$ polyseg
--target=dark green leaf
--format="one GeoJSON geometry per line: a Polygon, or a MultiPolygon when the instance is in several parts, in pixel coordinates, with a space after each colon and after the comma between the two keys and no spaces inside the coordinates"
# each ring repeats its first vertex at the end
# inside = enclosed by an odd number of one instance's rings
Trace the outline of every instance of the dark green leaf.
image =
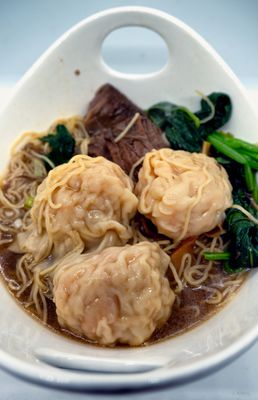
{"type": "Polygon", "coordinates": [[[185,107],[180,106],[167,102],[161,102],[151,107],[147,112],[150,119],[166,133],[167,138],[173,149],[177,150],[181,149],[191,152],[198,152],[201,150],[203,141],[209,133],[219,128],[229,120],[232,108],[230,98],[226,94],[220,93],[212,93],[208,97],[215,107],[215,114],[213,118],[205,123],[201,124],[201,119],[207,118],[211,113],[211,109],[206,100],[201,99],[201,109],[198,113],[193,113],[185,107]]]}
{"type": "Polygon", "coordinates": [[[75,144],[75,140],[67,129],[64,125],[56,125],[56,134],[49,134],[41,138],[40,140],[45,143],[48,143],[51,149],[47,156],[56,166],[69,161],[72,156],[73,156],[74,152],[75,144]]]}
{"type": "Polygon", "coordinates": [[[229,274],[235,274],[243,271],[247,268],[232,268],[229,262],[230,261],[224,261],[223,266],[224,271],[228,273],[229,274]]]}
{"type": "Polygon", "coordinates": [[[203,140],[197,129],[195,124],[192,118],[184,110],[178,109],[174,110],[170,117],[168,118],[169,124],[165,129],[166,136],[169,141],[172,145],[173,149],[178,150],[184,150],[192,152],[198,152],[202,145],[203,140]]]}
{"type": "Polygon", "coordinates": [[[166,136],[173,149],[178,150],[180,149],[192,152],[198,152],[201,148],[203,139],[199,132],[199,126],[200,124],[198,118],[186,108],[177,106],[167,102],[159,103],[149,109],[148,114],[149,118],[166,133],[166,136]]]}
{"type": "MultiPolygon", "coordinates": [[[[248,269],[258,267],[258,228],[256,224],[248,219],[248,217],[240,211],[234,208],[230,208],[227,212],[225,223],[225,227],[227,231],[230,238],[230,242],[227,250],[230,252],[231,256],[228,264],[232,270],[244,269],[248,269]]],[[[247,204],[245,199],[243,206],[247,204]]],[[[245,208],[251,210],[251,208],[246,206],[245,208]]]]}
{"type": "MultiPolygon", "coordinates": [[[[215,108],[215,116],[209,121],[201,125],[200,129],[205,131],[205,133],[210,133],[218,129],[224,125],[228,122],[231,116],[232,112],[232,104],[230,98],[227,94],[219,92],[212,92],[208,97],[210,101],[214,104],[215,108]]],[[[194,114],[201,120],[205,119],[210,115],[211,111],[211,107],[205,99],[201,99],[201,110],[194,114]]]]}
{"type": "Polygon", "coordinates": [[[234,188],[233,189],[233,200],[234,204],[241,206],[251,213],[255,218],[257,213],[256,210],[252,207],[251,202],[251,197],[249,193],[247,192],[245,188],[240,189],[242,188],[237,189],[236,187],[234,188]]]}
{"type": "MultiPolygon", "coordinates": [[[[229,208],[226,213],[226,217],[224,225],[227,232],[227,239],[231,240],[227,250],[231,255],[229,260],[223,262],[224,270],[229,273],[236,273],[251,268],[258,267],[258,227],[253,222],[249,220],[247,216],[239,210],[233,208],[229,208]]],[[[258,213],[252,205],[251,200],[251,195],[250,191],[252,190],[253,199],[257,201],[255,193],[257,192],[257,186],[253,173],[248,165],[242,165],[222,154],[217,150],[213,148],[212,151],[212,155],[216,157],[217,161],[226,169],[233,187],[233,203],[239,205],[249,212],[256,218],[258,217],[258,213]]]]}

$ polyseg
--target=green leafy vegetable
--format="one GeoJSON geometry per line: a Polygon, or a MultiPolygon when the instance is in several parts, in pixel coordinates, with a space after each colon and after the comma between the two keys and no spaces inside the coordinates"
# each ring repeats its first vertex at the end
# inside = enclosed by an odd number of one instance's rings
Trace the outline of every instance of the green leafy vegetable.
{"type": "Polygon", "coordinates": [[[219,152],[223,154],[237,162],[241,164],[245,164],[248,162],[242,154],[235,150],[222,140],[218,137],[217,133],[212,133],[214,134],[209,135],[207,139],[207,141],[211,143],[219,152]]]}
{"type": "MultiPolygon", "coordinates": [[[[224,268],[226,272],[233,273],[252,268],[258,267],[258,229],[257,224],[249,219],[243,212],[231,206],[226,212],[226,217],[224,226],[227,231],[227,235],[230,241],[226,252],[205,252],[203,257],[207,260],[218,261],[224,261],[224,268]]],[[[234,204],[240,205],[253,215],[256,219],[258,214],[256,211],[251,205],[248,195],[242,190],[239,190],[234,193],[234,204]]]]}
{"type": "Polygon", "coordinates": [[[187,109],[167,102],[158,103],[148,110],[148,115],[152,121],[164,131],[172,148],[176,150],[181,149],[192,152],[199,152],[202,147],[203,141],[208,141],[211,145],[212,154],[227,171],[233,188],[233,202],[242,207],[254,216],[254,220],[250,220],[242,211],[233,207],[229,208],[226,213],[225,226],[230,244],[226,252],[214,253],[205,252],[204,257],[208,260],[223,261],[225,270],[230,273],[258,266],[258,225],[254,222],[257,217],[257,212],[251,204],[251,195],[257,203],[258,197],[258,188],[255,175],[258,168],[258,146],[236,138],[232,134],[219,131],[220,127],[227,123],[232,113],[232,104],[228,95],[214,92],[207,97],[202,98],[200,111],[193,113],[187,109]]]}
{"type": "MultiPolygon", "coordinates": [[[[205,123],[201,125],[201,130],[203,130],[205,134],[210,133],[217,130],[228,122],[231,116],[232,110],[232,104],[230,98],[227,94],[218,92],[214,92],[207,96],[212,103],[215,107],[215,114],[213,118],[205,123]]],[[[194,114],[201,120],[205,119],[210,115],[211,111],[211,107],[205,99],[201,99],[201,110],[194,114]]]]}
{"type": "Polygon", "coordinates": [[[229,260],[230,258],[230,253],[228,252],[204,252],[203,255],[205,259],[206,260],[210,261],[214,261],[229,260]]]}
{"type": "Polygon", "coordinates": [[[74,153],[75,144],[75,140],[67,129],[64,125],[56,125],[56,134],[49,134],[41,138],[40,140],[45,143],[48,143],[51,149],[51,151],[46,156],[53,162],[55,166],[68,162],[74,153]]]}
{"type": "Polygon", "coordinates": [[[245,188],[246,191],[252,193],[255,200],[257,200],[257,185],[255,175],[255,173],[258,169],[258,146],[239,139],[234,138],[231,134],[218,131],[208,135],[207,141],[211,143],[219,155],[217,161],[222,163],[228,172],[231,182],[233,181],[233,187],[241,188],[245,188]],[[242,181],[240,185],[235,185],[235,175],[239,173],[244,178],[245,184],[242,181]],[[236,163],[232,164],[233,159],[236,163]],[[222,153],[223,157],[220,157],[222,153]],[[222,161],[224,156],[224,162],[222,161]]]}
{"type": "Polygon", "coordinates": [[[247,152],[243,151],[242,150],[242,155],[244,155],[245,159],[246,159],[248,164],[252,169],[257,170],[258,170],[258,161],[257,161],[252,157],[245,153],[247,152]]]}
{"type": "Polygon", "coordinates": [[[255,187],[256,182],[255,181],[255,177],[253,173],[252,172],[251,167],[247,164],[244,165],[244,170],[246,185],[249,192],[253,192],[253,191],[255,187]]]}
{"type": "Polygon", "coordinates": [[[34,197],[30,195],[25,199],[24,206],[24,208],[29,209],[32,207],[34,201],[34,197]]]}
{"type": "MultiPolygon", "coordinates": [[[[258,150],[257,146],[235,138],[229,134],[221,132],[216,132],[208,136],[208,140],[216,149],[213,155],[217,157],[217,161],[223,165],[227,172],[231,183],[233,187],[233,203],[242,207],[257,219],[258,213],[251,203],[251,195],[257,203],[257,185],[255,175],[257,170],[255,162],[258,150]],[[248,152],[248,157],[245,153],[248,152]]],[[[234,273],[251,268],[258,267],[258,227],[256,223],[252,221],[240,210],[231,207],[226,212],[226,218],[224,224],[228,238],[230,241],[227,250],[230,254],[229,259],[223,262],[225,271],[229,273],[234,273]]],[[[221,256],[218,252],[217,257],[221,256]]]]}
{"type": "MultiPolygon", "coordinates": [[[[244,164],[250,159],[254,160],[253,161],[258,163],[258,146],[239,139],[235,138],[229,133],[228,133],[221,131],[216,131],[214,132],[208,136],[207,140],[211,142],[213,141],[219,145],[224,145],[228,148],[241,155],[243,160],[245,159],[245,161],[240,162],[244,164]]],[[[222,149],[218,149],[220,152],[224,154],[222,149]]],[[[213,146],[216,147],[216,145],[213,146]]]]}
{"type": "Polygon", "coordinates": [[[258,266],[258,229],[256,224],[248,219],[242,212],[234,208],[230,208],[227,212],[225,223],[225,227],[229,234],[231,239],[229,244],[228,249],[231,255],[228,265],[232,271],[236,270],[253,268],[258,266]]]}
{"type": "Polygon", "coordinates": [[[253,198],[256,204],[258,204],[258,186],[256,183],[253,193],[253,198]]]}
{"type": "Polygon", "coordinates": [[[220,133],[224,136],[225,139],[231,147],[238,149],[240,149],[246,151],[251,153],[249,154],[257,154],[256,159],[258,156],[258,146],[254,144],[252,144],[243,140],[235,138],[230,134],[229,133],[219,132],[220,133]]]}
{"type": "Polygon", "coordinates": [[[163,102],[157,104],[149,109],[148,115],[153,122],[163,130],[165,131],[167,139],[175,150],[181,149],[191,151],[199,151],[201,147],[203,139],[198,130],[200,126],[200,122],[198,118],[186,108],[175,105],[168,102],[163,102]]]}
{"type": "MultiPolygon", "coordinates": [[[[244,269],[258,267],[258,226],[239,210],[232,207],[226,211],[226,217],[224,225],[230,239],[230,243],[228,249],[231,255],[230,260],[225,265],[226,271],[237,272],[244,269]]],[[[233,187],[233,200],[234,204],[242,207],[254,217],[256,220],[258,216],[258,212],[252,205],[250,196],[246,189],[233,187]]]]}
{"type": "Polygon", "coordinates": [[[151,107],[147,112],[150,119],[165,132],[167,138],[173,149],[177,150],[179,149],[194,152],[199,152],[201,149],[203,141],[207,138],[208,134],[219,128],[227,122],[231,116],[232,106],[229,96],[223,93],[213,93],[207,97],[213,104],[215,108],[215,114],[210,120],[208,118],[211,113],[211,107],[205,99],[201,99],[201,110],[196,113],[193,113],[184,107],[167,102],[161,102],[151,107]],[[201,121],[206,119],[208,119],[205,123],[201,121]]]}
{"type": "MultiPolygon", "coordinates": [[[[230,241],[226,253],[205,253],[205,259],[215,261],[224,260],[224,268],[226,272],[233,273],[252,268],[258,267],[258,228],[257,224],[249,219],[241,210],[231,207],[226,212],[226,218],[224,222],[224,226],[227,232],[226,236],[230,241]],[[229,254],[231,256],[225,256],[229,254]]],[[[255,218],[258,219],[258,213],[251,203],[251,197],[246,188],[243,173],[239,173],[239,169],[235,167],[236,162],[233,162],[233,167],[226,164],[225,165],[229,173],[230,179],[233,184],[233,203],[244,208],[248,212],[255,218]],[[235,168],[234,174],[232,173],[235,168]]]]}

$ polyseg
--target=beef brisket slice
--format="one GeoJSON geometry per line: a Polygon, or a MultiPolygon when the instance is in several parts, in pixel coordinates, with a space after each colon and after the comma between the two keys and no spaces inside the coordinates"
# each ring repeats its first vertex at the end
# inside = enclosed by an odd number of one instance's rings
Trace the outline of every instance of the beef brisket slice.
{"type": "Polygon", "coordinates": [[[168,147],[161,130],[150,121],[145,113],[141,110],[114,87],[109,84],[104,84],[97,92],[89,106],[88,112],[85,118],[85,126],[89,134],[92,138],[89,147],[89,155],[94,157],[101,155],[111,160],[119,165],[127,173],[129,173],[134,163],[146,154],[145,153],[158,148],[168,147]],[[128,125],[136,113],[140,114],[137,120],[122,139],[116,143],[114,140],[128,125]]]}

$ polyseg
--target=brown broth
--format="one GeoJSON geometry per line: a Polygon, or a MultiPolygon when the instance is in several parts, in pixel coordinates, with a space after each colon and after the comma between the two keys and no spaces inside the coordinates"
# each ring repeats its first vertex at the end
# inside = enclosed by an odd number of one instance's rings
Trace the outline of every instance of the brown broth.
{"type": "Polygon", "coordinates": [[[175,336],[181,334],[197,325],[206,320],[219,310],[221,306],[206,303],[205,300],[207,300],[208,296],[207,292],[198,287],[194,289],[189,287],[185,287],[181,293],[180,297],[181,299],[181,303],[180,308],[174,307],[170,317],[166,323],[159,329],[155,331],[151,338],[149,339],[148,343],[153,343],[157,341],[163,340],[169,337],[175,336]],[[200,314],[196,317],[194,312],[190,307],[194,306],[198,305],[200,310],[200,314]],[[182,308],[183,306],[185,309],[182,313],[182,308]]]}
{"type": "MultiPolygon", "coordinates": [[[[209,318],[221,309],[225,302],[218,305],[209,304],[204,300],[208,300],[208,292],[200,288],[185,287],[181,293],[180,297],[181,301],[180,308],[173,307],[173,311],[169,319],[161,328],[156,330],[148,341],[143,344],[148,345],[183,333],[201,323],[209,318]],[[190,307],[194,306],[199,305],[200,313],[197,317],[190,307]],[[182,307],[184,307],[184,312],[182,312],[182,307]]],[[[6,249],[1,251],[0,252],[0,271],[4,282],[8,290],[15,298],[22,307],[27,312],[33,317],[42,322],[33,306],[26,308],[24,306],[25,301],[28,294],[26,291],[19,297],[16,296],[16,292],[9,289],[8,282],[11,280],[16,281],[16,276],[15,267],[16,263],[20,256],[6,249]]],[[[54,331],[67,337],[91,344],[96,344],[96,343],[88,339],[76,335],[60,327],[58,322],[54,304],[51,300],[47,300],[48,316],[47,326],[54,331]]],[[[223,276],[223,271],[219,268],[217,269],[218,277],[223,276]]]]}
{"type": "MultiPolygon", "coordinates": [[[[0,272],[3,279],[2,279],[8,291],[15,299],[22,308],[33,317],[41,323],[43,323],[41,319],[38,315],[36,309],[33,305],[25,308],[24,306],[29,292],[24,291],[20,297],[18,297],[15,291],[10,289],[8,282],[17,280],[16,273],[16,264],[20,256],[8,250],[4,249],[5,250],[0,251],[0,272]]],[[[50,299],[46,299],[47,303],[48,319],[46,325],[57,333],[59,333],[67,337],[74,338],[78,340],[93,344],[93,342],[85,338],[77,336],[70,332],[60,327],[57,317],[55,308],[55,304],[50,299]]]]}

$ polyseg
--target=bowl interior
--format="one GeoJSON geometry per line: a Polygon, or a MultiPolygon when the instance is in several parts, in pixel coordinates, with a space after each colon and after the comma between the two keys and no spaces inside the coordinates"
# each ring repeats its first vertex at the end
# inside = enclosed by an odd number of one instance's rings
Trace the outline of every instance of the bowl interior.
{"type": "MultiPolygon", "coordinates": [[[[231,96],[234,108],[232,119],[226,128],[236,135],[251,141],[256,140],[257,119],[248,101],[244,90],[234,75],[212,49],[196,33],[174,18],[157,11],[138,7],[109,10],[82,22],[65,35],[36,63],[19,84],[13,98],[3,112],[0,119],[0,142],[1,154],[0,169],[3,170],[9,158],[8,151],[12,142],[24,131],[44,131],[54,120],[77,114],[84,115],[88,104],[97,88],[103,83],[110,82],[121,90],[138,105],[144,108],[158,101],[168,100],[197,109],[199,101],[195,93],[197,89],[207,94],[213,91],[224,91],[231,96]],[[142,25],[155,30],[166,40],[170,54],[168,63],[161,72],[144,76],[119,74],[109,69],[101,59],[101,43],[109,31],[124,25],[142,25]],[[79,69],[80,75],[73,73],[79,69]]],[[[23,375],[19,362],[27,362],[23,372],[32,379],[46,381],[48,374],[56,384],[80,385],[87,387],[96,385],[100,377],[106,386],[119,382],[120,387],[159,381],[166,379],[174,382],[185,375],[192,376],[205,367],[209,367],[230,357],[248,345],[257,334],[258,297],[256,293],[258,274],[252,272],[233,300],[222,310],[208,321],[180,336],[146,347],[127,349],[112,349],[98,348],[70,340],[54,333],[26,314],[8,293],[4,287],[0,285],[1,300],[0,305],[0,328],[1,364],[8,369],[23,375]],[[77,372],[61,371],[38,361],[34,355],[34,350],[41,347],[52,348],[74,354],[103,357],[114,357],[126,360],[138,360],[158,357],[164,361],[164,367],[158,371],[147,374],[124,376],[104,376],[77,372]]]]}

